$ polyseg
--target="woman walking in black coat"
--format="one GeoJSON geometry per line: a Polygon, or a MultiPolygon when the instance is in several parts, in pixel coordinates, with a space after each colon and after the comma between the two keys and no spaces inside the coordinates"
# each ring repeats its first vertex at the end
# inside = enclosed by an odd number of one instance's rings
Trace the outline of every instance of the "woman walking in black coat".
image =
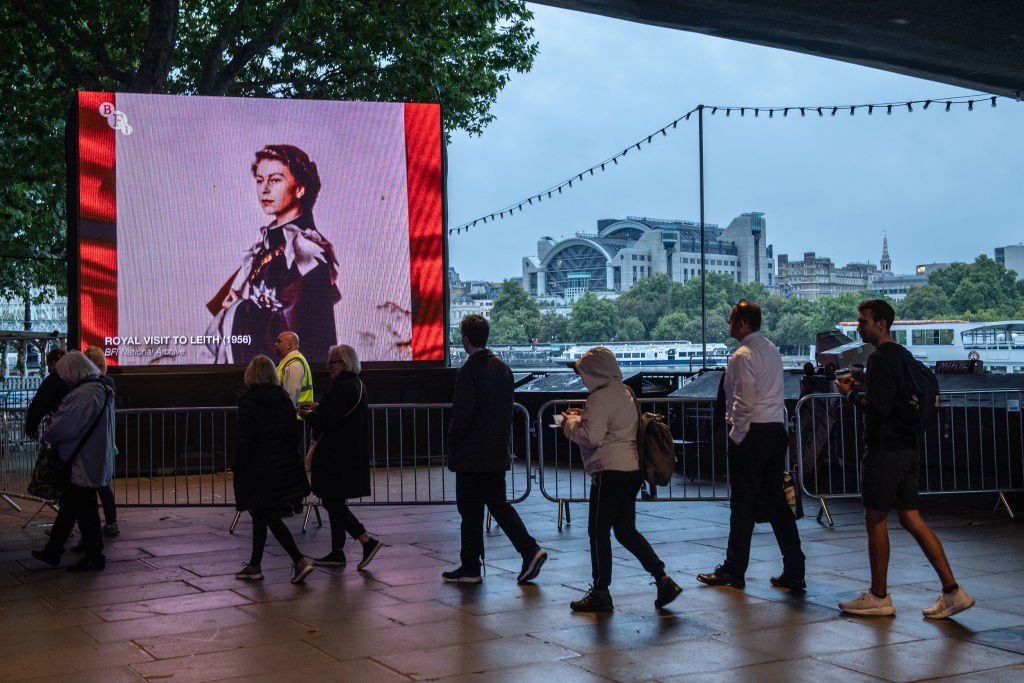
{"type": "Polygon", "coordinates": [[[294,562],[291,583],[301,583],[313,568],[312,562],[301,554],[289,530],[278,513],[278,506],[284,502],[304,498],[311,491],[300,459],[295,452],[295,410],[290,398],[281,385],[274,365],[268,357],[261,355],[252,360],[245,371],[244,380],[248,388],[239,400],[238,423],[238,449],[233,466],[236,509],[250,511],[253,525],[252,555],[247,565],[235,575],[238,579],[259,580],[263,578],[261,564],[268,528],[294,562]]]}
{"type": "Polygon", "coordinates": [[[371,440],[367,392],[359,376],[361,365],[355,350],[348,344],[330,347],[328,365],[333,381],[330,388],[319,404],[307,404],[300,409],[313,431],[313,437],[317,442],[305,466],[311,471],[312,490],[321,500],[329,515],[331,525],[332,549],[328,555],[315,560],[315,564],[325,566],[340,566],[346,563],[343,549],[347,533],[362,544],[362,558],[356,568],[362,570],[370,563],[382,546],[380,541],[370,536],[346,504],[346,499],[370,495],[370,470],[371,440]]]}

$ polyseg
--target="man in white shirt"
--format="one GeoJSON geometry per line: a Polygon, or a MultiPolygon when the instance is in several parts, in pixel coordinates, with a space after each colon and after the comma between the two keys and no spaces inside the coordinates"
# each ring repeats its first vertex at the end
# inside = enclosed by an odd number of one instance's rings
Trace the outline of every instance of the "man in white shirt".
{"type": "Polygon", "coordinates": [[[730,359],[724,377],[726,420],[729,426],[729,466],[731,493],[730,533],[725,561],[712,572],[698,575],[698,580],[709,585],[730,585],[741,589],[745,584],[745,574],[749,561],[751,538],[756,518],[760,516],[770,522],[783,556],[783,573],[770,579],[771,585],[797,591],[805,590],[805,561],[794,516],[785,499],[783,480],[788,441],[785,419],[782,363],[780,353],[774,344],[761,335],[761,309],[756,303],[741,301],[732,308],[729,320],[730,335],[741,343],[730,359]]]}

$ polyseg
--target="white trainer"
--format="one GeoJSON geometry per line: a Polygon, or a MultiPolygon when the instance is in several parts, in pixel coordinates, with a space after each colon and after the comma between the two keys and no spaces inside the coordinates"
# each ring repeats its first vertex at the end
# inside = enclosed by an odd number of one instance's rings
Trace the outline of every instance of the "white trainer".
{"type": "Polygon", "coordinates": [[[847,613],[864,616],[884,616],[895,615],[895,609],[891,598],[891,594],[886,594],[885,598],[879,598],[869,591],[867,591],[854,600],[838,603],[841,610],[847,613]]]}
{"type": "Polygon", "coordinates": [[[956,590],[951,593],[941,593],[933,607],[922,610],[923,615],[929,619],[944,619],[970,608],[975,604],[975,600],[969,596],[963,588],[958,586],[956,590]]]}

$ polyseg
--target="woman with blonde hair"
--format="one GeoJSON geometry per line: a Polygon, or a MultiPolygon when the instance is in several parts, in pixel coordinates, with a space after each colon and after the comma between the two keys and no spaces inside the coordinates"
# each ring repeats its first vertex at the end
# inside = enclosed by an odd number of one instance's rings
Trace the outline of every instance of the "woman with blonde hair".
{"type": "MultiPolygon", "coordinates": [[[[98,489],[99,498],[103,509],[104,521],[102,532],[104,536],[114,537],[120,534],[117,518],[117,511],[114,493],[110,484],[98,489]]],[[[116,387],[114,381],[107,373],[107,367],[103,350],[96,346],[88,346],[84,352],[85,356],[96,366],[100,373],[100,380],[116,393],[116,387]]],[[[116,444],[111,441],[111,447],[116,457],[117,453],[116,444]]],[[[77,550],[80,546],[73,546],[71,550],[77,550]]]]}
{"type": "Polygon", "coordinates": [[[253,541],[250,561],[234,576],[246,580],[262,580],[261,564],[268,528],[293,561],[292,583],[302,583],[313,568],[312,564],[299,550],[290,531],[281,518],[277,507],[287,501],[304,498],[310,491],[301,460],[296,454],[294,440],[295,411],[289,395],[281,386],[275,365],[267,356],[257,355],[247,367],[243,378],[247,388],[239,400],[238,417],[238,447],[233,466],[236,509],[249,511],[253,525],[253,541]]]}
{"type": "Polygon", "coordinates": [[[370,495],[370,472],[371,438],[367,392],[360,378],[361,364],[355,350],[346,344],[330,347],[328,365],[333,382],[320,404],[305,404],[301,412],[312,428],[317,444],[306,466],[311,472],[312,490],[321,500],[329,515],[331,525],[332,551],[314,562],[323,566],[340,566],[346,564],[344,549],[346,533],[362,544],[362,555],[356,569],[362,570],[371,562],[383,544],[369,534],[347,505],[346,499],[370,495]]]}

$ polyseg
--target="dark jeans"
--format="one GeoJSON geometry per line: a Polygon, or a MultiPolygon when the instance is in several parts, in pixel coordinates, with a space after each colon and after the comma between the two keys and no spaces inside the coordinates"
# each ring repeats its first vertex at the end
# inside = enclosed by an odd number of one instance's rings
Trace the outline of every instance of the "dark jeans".
{"type": "Polygon", "coordinates": [[[461,564],[467,571],[479,573],[484,552],[483,529],[485,504],[492,516],[521,555],[538,549],[538,544],[528,532],[518,512],[507,502],[505,472],[456,472],[456,494],[457,508],[461,516],[461,564]]]}
{"type": "Polygon", "coordinates": [[[328,513],[331,528],[332,550],[342,550],[346,542],[346,532],[354,539],[358,539],[362,534],[366,533],[366,529],[355,516],[344,499],[322,499],[321,504],[328,513]]]}
{"type": "Polygon", "coordinates": [[[639,471],[630,472],[607,470],[592,475],[592,483],[590,491],[588,527],[594,589],[606,589],[610,586],[612,575],[611,533],[614,529],[616,540],[639,560],[646,571],[659,579],[664,573],[664,564],[642,534],[635,527],[636,497],[640,489],[642,479],[639,471]]]}
{"type": "Polygon", "coordinates": [[[58,556],[63,552],[65,543],[69,537],[77,520],[81,535],[81,546],[86,556],[92,560],[104,556],[99,513],[96,503],[97,489],[77,486],[72,483],[69,488],[59,500],[59,508],[45,549],[47,553],[58,556]]]}
{"type": "Polygon", "coordinates": [[[105,524],[113,524],[117,522],[117,514],[114,494],[110,485],[97,489],[103,511],[105,524]]]}
{"type": "Polygon", "coordinates": [[[249,510],[252,519],[253,529],[253,543],[252,552],[249,564],[253,566],[260,566],[267,538],[267,532],[268,528],[278,542],[291,558],[293,562],[297,562],[302,556],[290,531],[282,520],[277,510],[273,508],[254,508],[249,510]]]}
{"type": "Polygon", "coordinates": [[[748,566],[752,534],[755,522],[756,510],[761,509],[770,523],[783,556],[784,572],[789,576],[803,578],[805,566],[795,519],[786,501],[783,486],[786,451],[788,447],[788,436],[783,423],[757,423],[752,425],[743,442],[738,445],[729,441],[729,475],[731,487],[731,507],[730,529],[726,559],[723,569],[734,576],[743,577],[748,566]]]}

